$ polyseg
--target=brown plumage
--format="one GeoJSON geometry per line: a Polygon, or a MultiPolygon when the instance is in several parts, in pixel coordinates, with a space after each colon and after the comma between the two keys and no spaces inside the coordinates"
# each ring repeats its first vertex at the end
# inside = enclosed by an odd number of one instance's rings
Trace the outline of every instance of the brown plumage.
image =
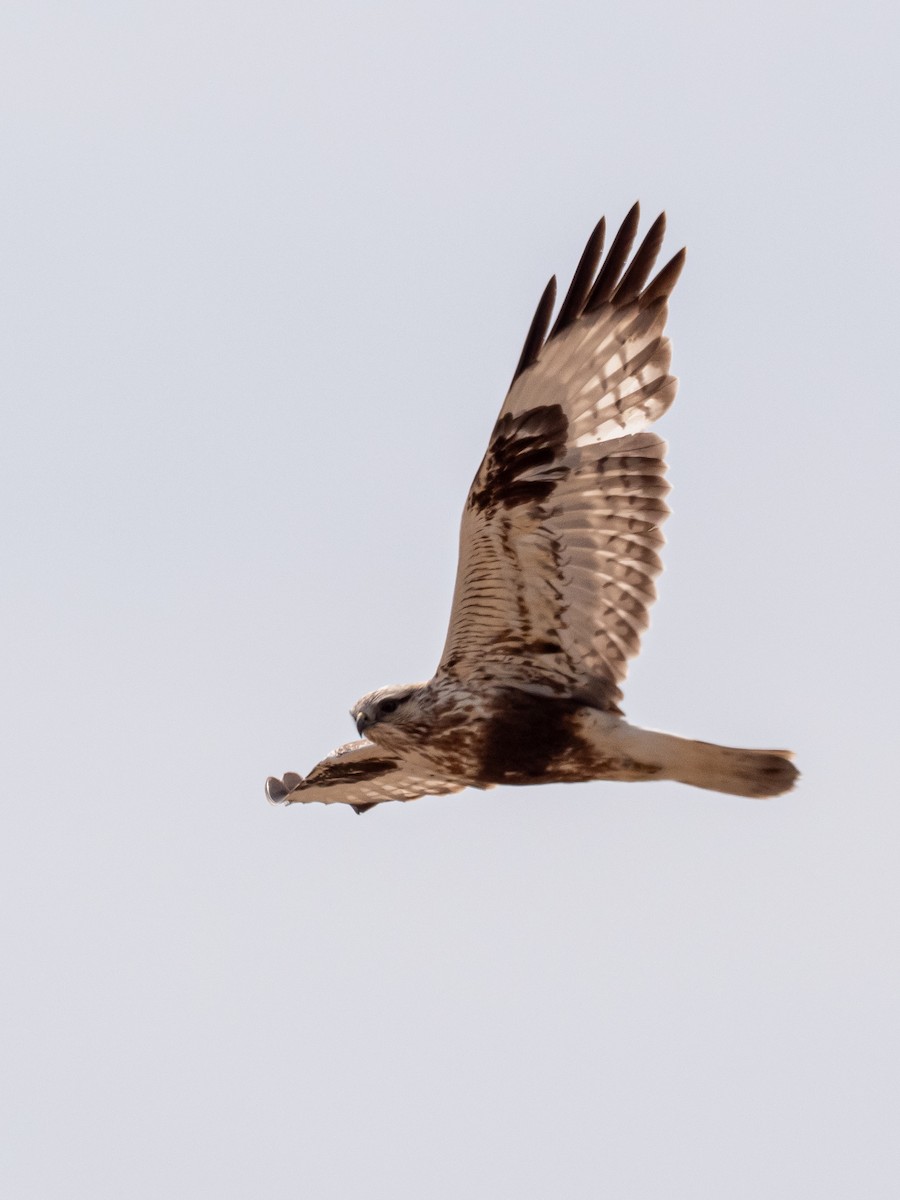
{"type": "Polygon", "coordinates": [[[363,698],[352,711],[363,739],[339,748],[303,778],[293,773],[267,782],[267,794],[272,802],[343,802],[362,812],[380,802],[506,784],[616,780],[671,779],[742,796],[772,796],[790,789],[797,776],[788,752],[729,749],[639,729],[623,721],[619,704],[628,660],[638,651],[661,566],[662,524],[667,517],[664,442],[645,428],[663,414],[675,398],[676,380],[669,373],[670,345],[664,334],[668,298],[685,263],[682,249],[651,279],[666,229],[663,214],[653,223],[632,257],[640,216],[636,204],[627,215],[604,258],[605,221],[595,227],[551,328],[557,281],[551,279],[538,304],[510,387],[464,508],[456,585],[446,645],[435,675],[428,683],[380,689],[363,698]]]}

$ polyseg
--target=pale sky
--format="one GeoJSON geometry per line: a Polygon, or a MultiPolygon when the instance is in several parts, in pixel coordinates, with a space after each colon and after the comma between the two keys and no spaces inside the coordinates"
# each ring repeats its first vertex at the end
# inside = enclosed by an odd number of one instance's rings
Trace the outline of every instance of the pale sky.
{"type": "Polygon", "coordinates": [[[897,10],[886,4],[475,3],[20,3],[0,16],[0,195],[3,793],[0,1012],[0,1192],[17,1200],[143,1198],[639,1200],[893,1200],[900,1192],[900,789],[897,784],[898,300],[897,10]],[[653,622],[625,689],[625,712],[637,723],[727,744],[793,747],[804,778],[794,795],[759,803],[663,784],[500,789],[383,807],[360,819],[344,808],[267,806],[265,776],[305,770],[354,733],[347,710],[370,688],[430,676],[445,636],[461,508],[546,278],[565,283],[598,216],[617,222],[637,197],[648,221],[668,210],[667,256],[686,243],[689,261],[670,308],[679,399],[658,428],[670,443],[673,514],[653,622]]]}

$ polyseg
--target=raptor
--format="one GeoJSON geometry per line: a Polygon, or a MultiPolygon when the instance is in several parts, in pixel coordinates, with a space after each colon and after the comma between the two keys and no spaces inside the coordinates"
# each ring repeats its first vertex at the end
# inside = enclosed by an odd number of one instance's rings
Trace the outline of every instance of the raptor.
{"type": "Polygon", "coordinates": [[[604,258],[605,220],[595,226],[554,321],[555,277],[542,294],[506,397],[464,506],[458,568],[447,641],[433,678],[426,682],[385,687],[363,696],[351,709],[361,739],[339,747],[303,777],[295,772],[267,779],[266,794],[272,803],[343,802],[360,813],[386,801],[511,785],[571,782],[670,780],[743,797],[771,797],[792,789],[798,774],[788,751],[729,748],[640,728],[623,719],[620,684],[647,624],[661,563],[662,525],[667,516],[664,442],[647,428],[667,411],[676,394],[676,380],[669,372],[671,349],[664,332],[669,298],[684,265],[684,249],[653,274],[664,236],[665,216],[657,217],[632,255],[640,222],[637,204],[626,215],[604,258]]]}

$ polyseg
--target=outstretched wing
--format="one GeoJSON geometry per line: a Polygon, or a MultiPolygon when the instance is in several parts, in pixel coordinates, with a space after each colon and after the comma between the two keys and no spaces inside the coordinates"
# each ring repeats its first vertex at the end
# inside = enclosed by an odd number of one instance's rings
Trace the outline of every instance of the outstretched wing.
{"type": "Polygon", "coordinates": [[[266,795],[272,803],[304,803],[313,802],[350,804],[358,814],[379,803],[391,800],[412,800],[425,795],[438,795],[456,792],[468,785],[463,781],[441,778],[434,766],[416,758],[397,755],[365,739],[342,745],[316,765],[305,779],[294,773],[287,773],[282,780],[270,776],[266,784],[266,795]]]}
{"type": "Polygon", "coordinates": [[[540,300],[513,380],[467,500],[462,521],[459,563],[448,636],[438,671],[464,679],[493,678],[539,690],[580,695],[596,705],[616,710],[628,659],[637,652],[660,569],[661,522],[667,517],[664,442],[644,428],[665,412],[674,398],[677,381],[669,374],[670,344],[663,335],[669,295],[683,267],[683,249],[648,283],[662,243],[666,218],[657,218],[628,265],[639,221],[638,205],[633,206],[600,266],[605,227],[602,219],[591,236],[551,332],[547,334],[555,298],[555,278],[540,300]]]}

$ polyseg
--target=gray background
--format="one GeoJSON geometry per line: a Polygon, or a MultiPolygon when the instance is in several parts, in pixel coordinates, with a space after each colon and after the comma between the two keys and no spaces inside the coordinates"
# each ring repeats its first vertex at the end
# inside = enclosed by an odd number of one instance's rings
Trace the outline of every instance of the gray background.
{"type": "Polygon", "coordinates": [[[0,195],[3,569],[2,1099],[2,1191],[18,1198],[87,1197],[895,1197],[898,1172],[898,795],[896,759],[897,291],[896,27],[889,4],[480,4],[97,3],[4,5],[0,195]],[[681,395],[665,422],[675,492],[660,602],[625,696],[634,721],[725,743],[795,748],[804,778],[796,794],[763,804],[666,785],[512,789],[384,807],[361,820],[345,809],[267,807],[261,787],[267,773],[302,770],[353,734],[348,707],[370,687],[429,676],[444,640],[460,510],[545,278],[569,273],[597,216],[618,220],[635,198],[670,213],[669,251],[690,245],[670,320],[681,395]]]}

